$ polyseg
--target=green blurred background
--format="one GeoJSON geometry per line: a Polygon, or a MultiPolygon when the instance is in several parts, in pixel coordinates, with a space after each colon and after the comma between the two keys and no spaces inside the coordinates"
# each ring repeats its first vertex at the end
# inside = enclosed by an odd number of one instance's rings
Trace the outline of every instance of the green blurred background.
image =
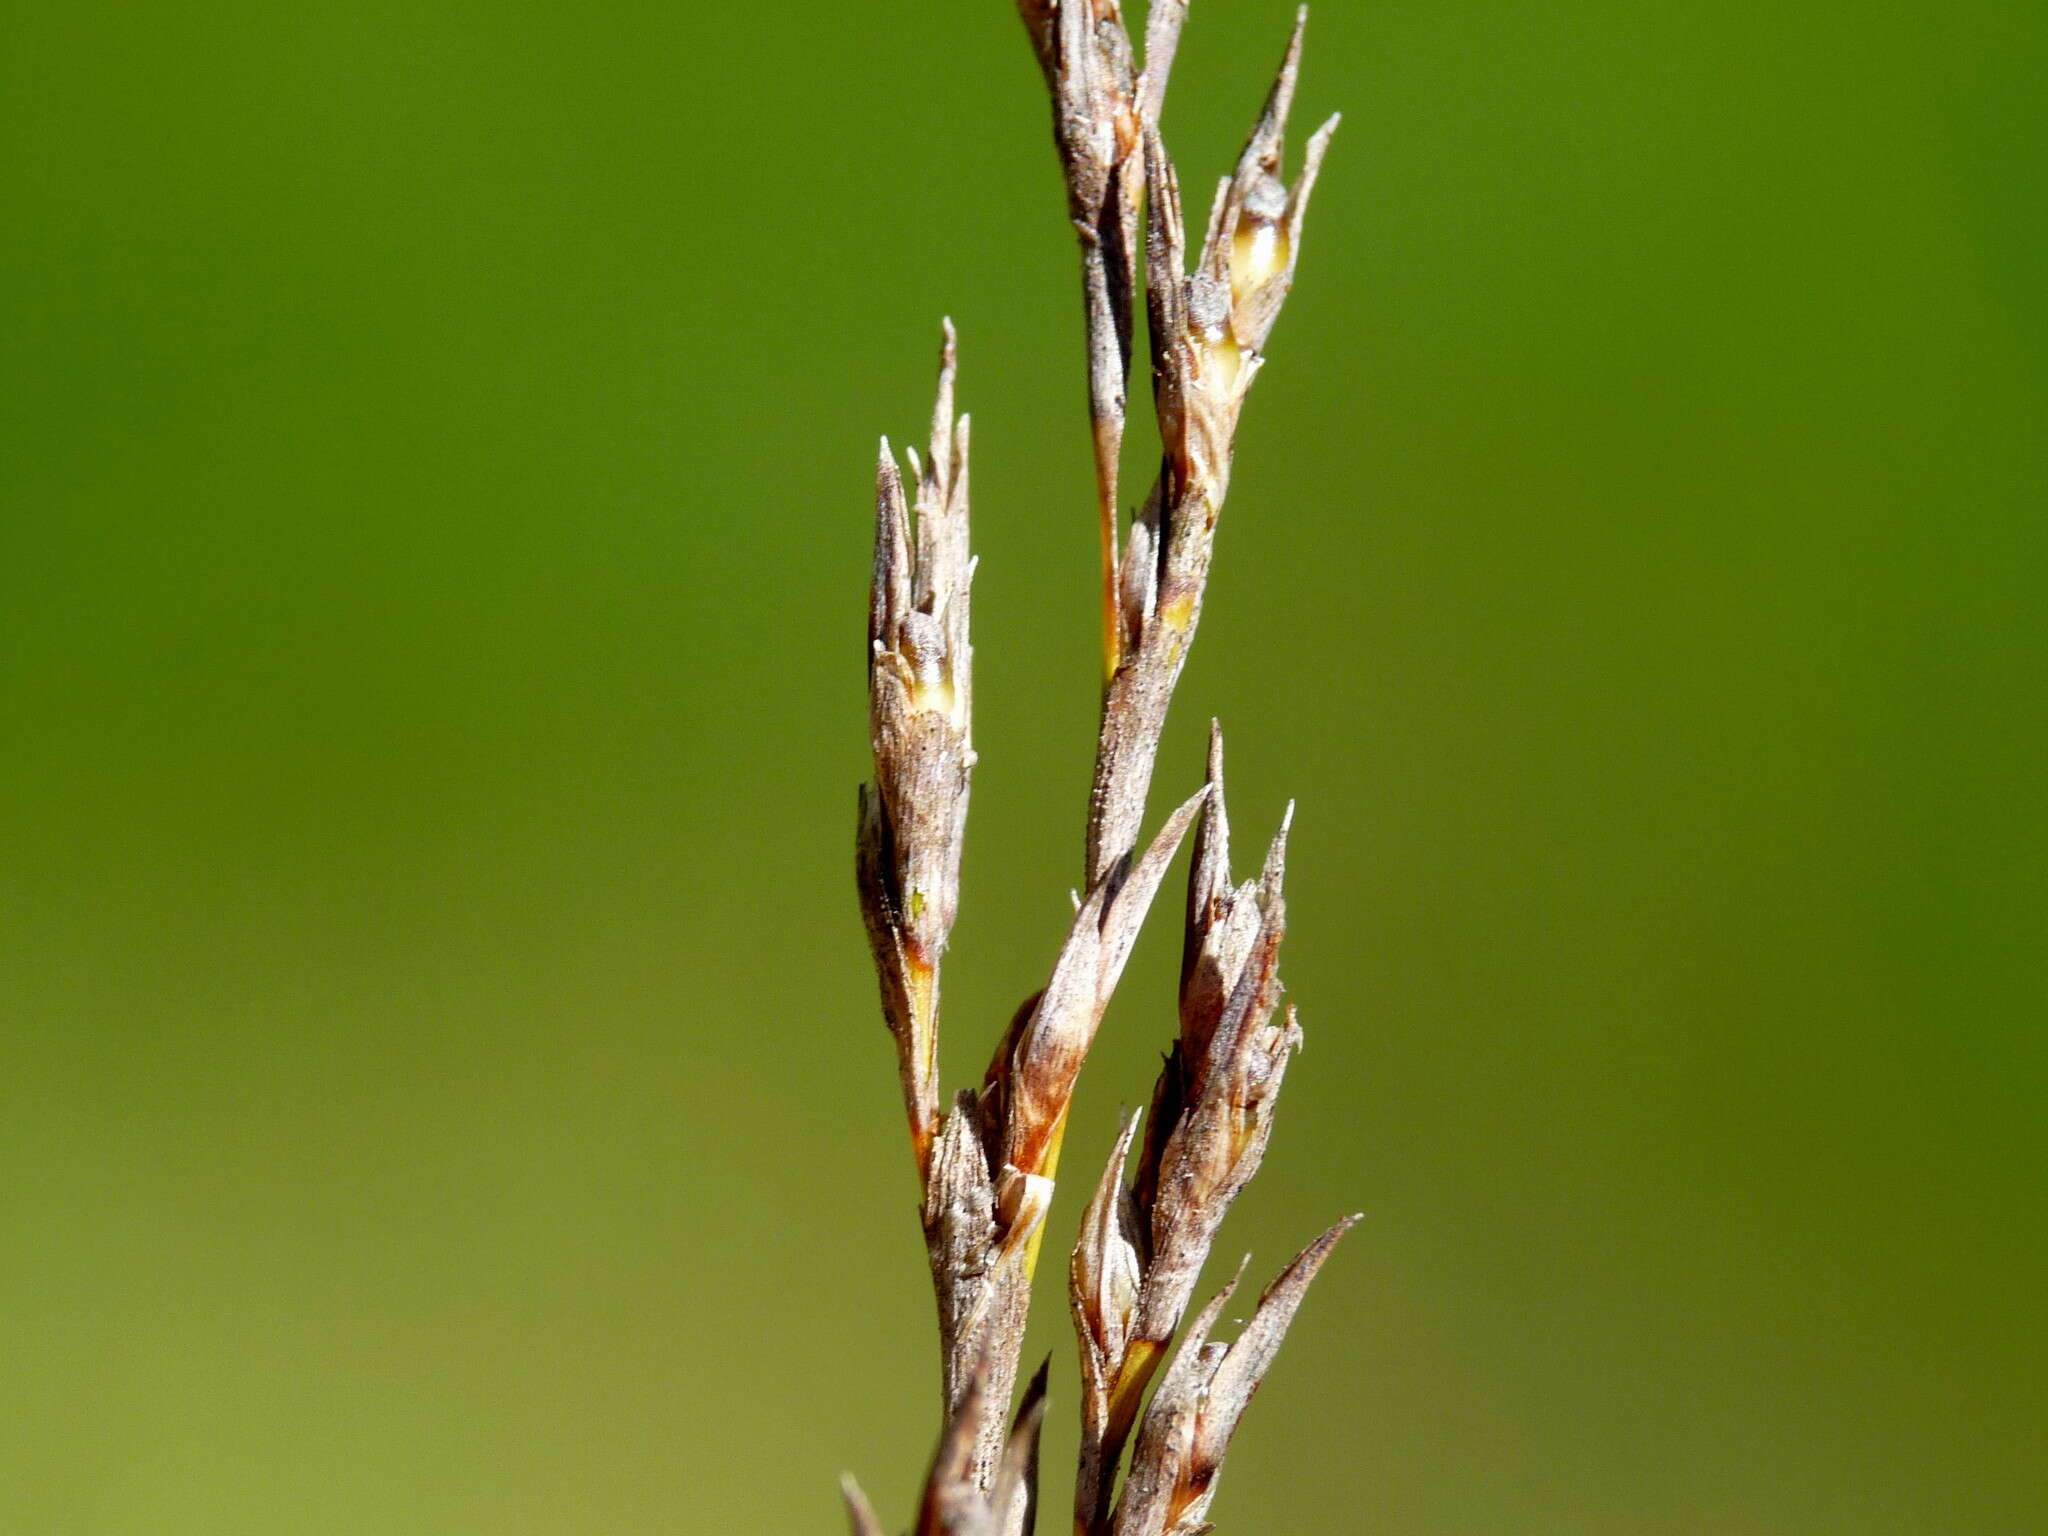
{"type": "MultiPolygon", "coordinates": [[[[931,1327],[906,1157],[848,876],[854,781],[865,771],[861,636],[874,436],[920,430],[941,313],[958,319],[976,447],[979,770],[948,1056],[964,1077],[1048,964],[1077,864],[1093,705],[1092,549],[1074,272],[1035,68],[1007,5],[314,3],[17,7],[1,54],[0,403],[0,1529],[23,1534],[828,1532],[843,1467],[902,1520],[933,1433],[931,1327]]],[[[1345,111],[1296,289],[1248,416],[1208,614],[1162,763],[1164,790],[1193,787],[1205,717],[1224,717],[1245,841],[1300,797],[1288,976],[1309,1032],[1267,1165],[1221,1245],[1267,1274],[1328,1219],[1363,1208],[1240,1437],[1215,1513],[1229,1532],[1774,1536],[2022,1532],[2048,1508],[2046,1064],[2048,209],[2044,18],[2024,4],[1328,4],[1312,24],[1303,112],[1345,111]]],[[[1285,34],[1280,0],[1197,0],[1167,116],[1191,188],[1227,166],[1285,34]]],[[[1067,1156],[1088,1177],[1169,1032],[1174,940],[1148,937],[1087,1076],[1067,1156]]],[[[1064,1314],[1048,1294],[1034,1345],[1058,1357],[1050,1477],[1063,1488],[1075,1391],[1064,1314]]]]}

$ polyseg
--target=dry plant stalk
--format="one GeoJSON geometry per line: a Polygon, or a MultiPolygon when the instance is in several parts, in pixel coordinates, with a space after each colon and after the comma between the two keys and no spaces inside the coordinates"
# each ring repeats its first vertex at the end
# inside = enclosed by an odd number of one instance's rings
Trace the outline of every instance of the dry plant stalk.
{"type": "MultiPolygon", "coordinates": [[[[860,792],[857,880],[901,1080],[939,1318],[944,1424],[914,1525],[917,1536],[1022,1536],[1035,1528],[1044,1369],[1012,1410],[1034,1271],[1077,1077],[1167,867],[1192,830],[1178,1025],[1143,1128],[1128,1118],[1088,1206],[1068,1273],[1081,1361],[1081,1446],[1073,1509],[1077,1536],[1198,1536],[1230,1439],[1316,1272],[1351,1222],[1340,1222],[1304,1250],[1267,1289],[1235,1343],[1208,1339],[1235,1280],[1198,1313],[1162,1372],[1227,1208],[1260,1166],[1283,1073],[1302,1036],[1291,1005],[1279,1013],[1278,951],[1284,932],[1284,821],[1255,879],[1231,883],[1220,732],[1212,727],[1207,780],[1140,849],[1139,834],[1167,709],[1197,627],[1240,414],[1295,271],[1307,203],[1336,118],[1313,134],[1291,190],[1280,174],[1305,10],[1233,174],[1221,180],[1191,272],[1178,179],[1158,125],[1187,0],[1153,0],[1138,62],[1116,0],[1017,0],[1052,96],[1054,135],[1080,246],[1101,557],[1104,697],[1086,831],[1083,894],[1047,984],[1018,1010],[979,1086],[942,1105],[938,1061],[940,969],[958,911],[960,863],[972,767],[968,419],[955,416],[956,344],[948,323],[927,453],[910,452],[908,484],[886,439],[880,455],[868,642],[874,781],[860,792]],[[1126,533],[1117,500],[1141,256],[1161,469],[1126,533]]],[[[850,1480],[845,1494],[855,1536],[882,1536],[876,1514],[850,1480]]]]}

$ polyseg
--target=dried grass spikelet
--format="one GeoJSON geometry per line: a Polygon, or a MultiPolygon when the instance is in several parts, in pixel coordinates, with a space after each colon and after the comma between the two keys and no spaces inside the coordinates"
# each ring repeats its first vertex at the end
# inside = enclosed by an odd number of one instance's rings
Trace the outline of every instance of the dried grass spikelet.
{"type": "Polygon", "coordinates": [[[1011,1039],[1006,1040],[990,1073],[991,1088],[999,1091],[1002,1107],[1002,1165],[1006,1176],[1050,1178],[1077,1077],[1164,873],[1209,793],[1205,786],[1173,813],[1140,858],[1105,875],[1079,906],[1047,987],[1037,996],[1011,1039]]]}
{"type": "Polygon", "coordinates": [[[1188,1331],[1144,1416],[1124,1488],[1109,1529],[1116,1536],[1198,1536],[1211,1529],[1204,1521],[1234,1432],[1280,1347],[1312,1280],[1357,1216],[1338,1223],[1301,1252],[1263,1292],[1253,1315],[1231,1345],[1210,1342],[1209,1335],[1239,1280],[1234,1278],[1200,1313],[1188,1331]]]}
{"type": "Polygon", "coordinates": [[[1259,877],[1231,887],[1220,730],[1212,727],[1209,769],[1211,792],[1196,839],[1183,950],[1180,1033],[1162,1070],[1134,1190],[1140,1210],[1149,1218],[1150,1259],[1134,1337],[1160,1348],[1178,1325],[1213,1237],[1232,1201],[1256,1173],[1270,1137],[1273,1111],[1289,1059],[1303,1038],[1292,1006],[1272,1022],[1281,994],[1277,960],[1285,929],[1285,849],[1292,807],[1270,845],[1259,877]]]}
{"type": "MultiPolygon", "coordinates": [[[[1066,185],[1070,220],[1080,236],[1091,426],[1100,534],[1104,676],[1113,677],[1120,659],[1122,636],[1117,592],[1120,452],[1124,436],[1147,162],[1143,144],[1158,124],[1187,0],[1158,0],[1147,8],[1143,70],[1138,70],[1117,0],[1018,0],[1018,8],[1044,72],[1053,103],[1054,137],[1066,185]]],[[[1101,869],[1090,867],[1091,883],[1101,869]]]]}
{"type": "Polygon", "coordinates": [[[909,452],[915,490],[914,517],[886,438],[878,463],[876,533],[869,620],[870,730],[876,777],[861,793],[856,879],[882,989],[885,1017],[895,1038],[906,1110],[920,1169],[927,1163],[938,1114],[937,1019],[940,964],[958,913],[960,868],[972,765],[970,591],[974,569],[968,538],[968,418],[953,416],[956,340],[950,321],[945,324],[937,398],[926,461],[909,452]]]}
{"type": "Polygon", "coordinates": [[[1070,1302],[1082,1348],[1083,1442],[1076,1502],[1078,1529],[1105,1530],[1116,1470],[1146,1388],[1181,1322],[1224,1215],[1258,1168],[1271,1135],[1273,1105],[1301,1033],[1291,1008],[1274,1024],[1280,989],[1277,960],[1284,929],[1284,821],[1257,879],[1231,886],[1221,730],[1212,725],[1207,790],[1194,840],[1183,947],[1179,1032],[1159,1077],[1136,1175],[1128,1191],[1121,1186],[1136,1127],[1127,1122],[1086,1215],[1070,1269],[1070,1302]]]}
{"type": "Polygon", "coordinates": [[[1115,578],[1116,658],[1106,692],[1088,832],[1087,865],[1091,880],[1132,845],[1140,822],[1167,709],[1198,625],[1218,519],[1228,492],[1238,420],[1298,263],[1308,201],[1338,119],[1333,117],[1313,135],[1293,189],[1280,180],[1286,123],[1298,73],[1305,8],[1299,15],[1279,72],[1232,176],[1221,182],[1198,259],[1191,273],[1178,175],[1153,122],[1139,122],[1150,208],[1146,223],[1147,305],[1155,405],[1162,447],[1160,476],[1131,527],[1115,578]]]}

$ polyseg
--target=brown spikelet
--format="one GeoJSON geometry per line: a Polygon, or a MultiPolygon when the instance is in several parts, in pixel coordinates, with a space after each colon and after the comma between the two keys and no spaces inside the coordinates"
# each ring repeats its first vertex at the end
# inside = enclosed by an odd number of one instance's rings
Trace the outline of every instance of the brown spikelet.
{"type": "Polygon", "coordinates": [[[1087,836],[1087,868],[1090,880],[1134,844],[1167,710],[1198,625],[1220,512],[1228,492],[1237,422],[1298,262],[1305,207],[1337,120],[1333,118],[1312,138],[1300,179],[1291,194],[1279,178],[1285,128],[1298,70],[1305,9],[1298,19],[1280,72],[1233,176],[1222,182],[1195,268],[1191,273],[1178,177],[1153,120],[1141,120],[1139,150],[1151,202],[1145,237],[1146,286],[1155,404],[1163,450],[1160,476],[1130,533],[1130,554],[1121,563],[1113,603],[1120,638],[1107,685],[1087,836]]]}
{"type": "MultiPolygon", "coordinates": [[[[1119,1311],[1083,1291],[1078,1248],[1072,1304],[1082,1332],[1084,1432],[1076,1522],[1083,1531],[1105,1530],[1114,1475],[1141,1400],[1180,1323],[1224,1215],[1258,1168],[1272,1130],[1272,1109],[1300,1032],[1291,1008],[1277,1025],[1272,1021],[1280,991],[1277,958],[1284,927],[1284,822],[1257,880],[1231,885],[1221,731],[1212,725],[1206,802],[1194,838],[1183,948],[1179,1033],[1162,1068],[1139,1164],[1130,1191],[1099,1190],[1080,1242],[1091,1250],[1091,1275],[1120,1255],[1096,1215],[1114,1208],[1130,1231],[1129,1253],[1136,1275],[1113,1294],[1119,1311]]],[[[1120,1179],[1130,1142],[1128,1126],[1107,1175],[1120,1179]]]]}
{"type": "Polygon", "coordinates": [[[914,524],[897,465],[884,439],[878,467],[876,533],[868,628],[870,723],[875,779],[861,791],[857,884],[881,985],[886,1020],[894,1036],[913,1145],[922,1168],[936,1129],[939,968],[958,912],[960,867],[972,766],[969,597],[974,565],[968,546],[967,422],[952,415],[957,344],[947,321],[928,461],[910,455],[915,477],[914,524]]]}
{"type": "Polygon", "coordinates": [[[1111,1528],[1116,1536],[1194,1536],[1201,1531],[1232,1436],[1272,1362],[1313,1279],[1332,1250],[1358,1218],[1351,1217],[1331,1228],[1307,1248],[1266,1288],[1250,1321],[1230,1346],[1210,1342],[1209,1334],[1237,1283],[1235,1279],[1206,1306],[1190,1328],[1144,1416],[1127,1483],[1111,1528]]]}

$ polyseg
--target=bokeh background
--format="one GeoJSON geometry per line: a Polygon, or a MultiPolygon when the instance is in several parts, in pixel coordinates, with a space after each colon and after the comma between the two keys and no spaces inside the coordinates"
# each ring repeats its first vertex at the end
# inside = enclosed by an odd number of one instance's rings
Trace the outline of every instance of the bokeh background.
{"type": "MultiPolygon", "coordinates": [[[[901,1521],[933,1435],[931,1328],[905,1151],[846,868],[864,745],[861,638],[874,437],[919,432],[942,312],[959,321],[976,450],[979,771],[947,1055],[964,1078],[1048,965],[1076,871],[1094,699],[1090,524],[1074,271],[1034,64],[1005,4],[239,3],[17,7],[0,82],[0,414],[0,1528],[30,1536],[829,1531],[843,1467],[901,1521]]],[[[1222,1241],[1266,1274],[1332,1217],[1364,1209],[1242,1433],[1215,1512],[1226,1532],[1790,1536],[2021,1532],[2048,1506],[2044,803],[2048,260],[2043,16],[2024,3],[1327,3],[1312,23],[1303,112],[1345,111],[1296,289],[1248,416],[1208,615],[1162,763],[1165,790],[1194,785],[1205,718],[1225,719],[1240,835],[1253,843],[1299,797],[1288,977],[1309,1031],[1268,1164],[1222,1241]]],[[[1280,0],[1197,0],[1168,113],[1190,187],[1229,164],[1289,22],[1280,0]]],[[[1170,1030],[1172,939],[1142,949],[1087,1077],[1067,1156],[1089,1178],[1170,1030]]],[[[1033,1346],[1056,1355],[1053,1486],[1073,1445],[1071,1341],[1051,1294],[1033,1346]]]]}

